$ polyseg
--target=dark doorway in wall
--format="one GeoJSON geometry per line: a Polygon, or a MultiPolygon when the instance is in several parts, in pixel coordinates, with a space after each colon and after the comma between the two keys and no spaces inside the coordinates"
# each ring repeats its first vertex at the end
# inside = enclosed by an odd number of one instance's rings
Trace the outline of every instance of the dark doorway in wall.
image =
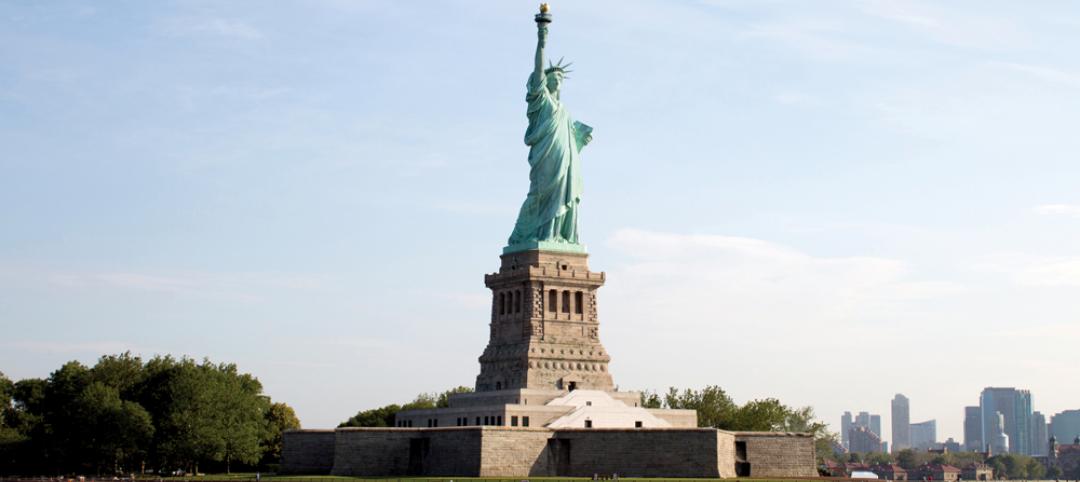
{"type": "Polygon", "coordinates": [[[554,438],[548,440],[548,453],[550,464],[555,470],[555,476],[567,476],[570,471],[570,445],[571,441],[568,439],[562,439],[554,438]]]}
{"type": "Polygon", "coordinates": [[[577,386],[577,384],[575,381],[571,381],[569,382],[568,383],[568,389],[569,391],[573,391],[576,390],[577,386]]]}
{"type": "Polygon", "coordinates": [[[747,449],[745,441],[735,441],[735,466],[736,476],[741,477],[750,477],[751,466],[747,459],[747,449]]]}
{"type": "Polygon", "coordinates": [[[430,438],[416,438],[410,439],[409,452],[409,463],[406,475],[415,476],[424,475],[423,472],[424,461],[430,449],[430,438]]]}

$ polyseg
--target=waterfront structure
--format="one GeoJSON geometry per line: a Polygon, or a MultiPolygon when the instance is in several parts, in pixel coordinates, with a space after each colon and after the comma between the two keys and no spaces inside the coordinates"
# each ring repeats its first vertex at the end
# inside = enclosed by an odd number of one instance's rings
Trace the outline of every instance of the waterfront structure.
{"type": "Polygon", "coordinates": [[[936,444],[937,439],[936,420],[927,421],[910,425],[910,432],[912,447],[924,451],[933,448],[936,444]]]}
{"type": "Polygon", "coordinates": [[[986,446],[983,442],[982,433],[982,421],[981,408],[978,406],[969,406],[964,409],[965,414],[964,419],[964,444],[965,450],[973,452],[980,452],[985,451],[986,446]]]}
{"type": "Polygon", "coordinates": [[[1020,390],[1010,387],[986,387],[981,394],[980,399],[982,426],[982,438],[985,443],[992,443],[991,438],[994,434],[997,422],[995,413],[1000,413],[1004,420],[1004,432],[1008,439],[1011,453],[1030,454],[1032,449],[1030,424],[1033,411],[1031,395],[1028,390],[1020,390]]]}
{"type": "Polygon", "coordinates": [[[1049,469],[1051,467],[1057,468],[1062,475],[1066,478],[1073,479],[1080,478],[1080,436],[1073,438],[1071,444],[1065,443],[1059,444],[1057,439],[1051,435],[1048,446],[1048,454],[1046,458],[1046,463],[1049,469]]]}
{"type": "Polygon", "coordinates": [[[892,451],[896,452],[911,447],[910,424],[910,402],[908,398],[901,394],[896,394],[891,404],[891,429],[892,451]]]}
{"type": "Polygon", "coordinates": [[[954,466],[942,464],[924,464],[915,470],[916,479],[949,482],[955,482],[960,479],[962,471],[954,466]]]}
{"type": "Polygon", "coordinates": [[[974,462],[969,464],[962,469],[961,476],[962,480],[984,481],[993,480],[993,468],[984,463],[976,463],[974,462]]]}
{"type": "Polygon", "coordinates": [[[545,3],[536,17],[538,39],[534,67],[527,84],[528,122],[525,140],[529,147],[530,187],[496,272],[483,278],[492,295],[487,346],[480,357],[474,392],[449,395],[448,407],[397,412],[394,427],[285,431],[281,472],[370,477],[404,476],[455,477],[590,477],[600,473],[631,477],[712,478],[737,477],[778,478],[817,476],[812,433],[736,432],[698,427],[694,410],[647,409],[640,406],[641,393],[617,390],[609,369],[610,356],[599,339],[598,291],[607,279],[603,272],[591,272],[585,247],[579,242],[577,218],[581,200],[580,150],[592,140],[591,128],[572,119],[558,96],[569,64],[545,64],[545,49],[551,16],[545,3]]]}

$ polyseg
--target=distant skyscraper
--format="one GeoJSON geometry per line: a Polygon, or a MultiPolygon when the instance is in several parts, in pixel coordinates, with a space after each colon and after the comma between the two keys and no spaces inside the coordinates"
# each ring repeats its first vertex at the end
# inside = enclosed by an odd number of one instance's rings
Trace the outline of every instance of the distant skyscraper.
{"type": "Polygon", "coordinates": [[[855,420],[855,426],[870,428],[871,426],[871,415],[867,412],[863,411],[858,413],[855,420]]]}
{"type": "Polygon", "coordinates": [[[935,447],[937,441],[936,420],[931,420],[910,425],[910,434],[912,447],[919,450],[926,450],[935,447]]]}
{"type": "Polygon", "coordinates": [[[981,452],[987,448],[983,442],[982,433],[982,421],[981,410],[979,406],[970,406],[965,408],[964,429],[964,446],[967,451],[981,452]]]}
{"type": "Polygon", "coordinates": [[[859,425],[853,425],[849,432],[849,436],[850,444],[849,451],[853,453],[874,453],[882,451],[882,444],[880,438],[867,427],[859,425]]]}
{"type": "Polygon", "coordinates": [[[997,422],[995,413],[1000,413],[1004,419],[1004,432],[1007,436],[1011,452],[1023,454],[1031,454],[1031,431],[1030,424],[1033,412],[1030,392],[1026,390],[1018,390],[1014,388],[1000,388],[988,387],[983,390],[980,400],[982,423],[982,440],[993,442],[990,437],[996,430],[995,426],[997,422]]]}
{"type": "Polygon", "coordinates": [[[892,451],[899,451],[911,447],[910,418],[910,406],[909,399],[901,394],[896,394],[892,401],[891,410],[891,421],[892,451]]]}
{"type": "Polygon", "coordinates": [[[1080,410],[1067,410],[1051,416],[1050,431],[1051,435],[1055,437],[1059,444],[1070,444],[1076,437],[1080,436],[1080,410]]]}
{"type": "Polygon", "coordinates": [[[874,433],[880,438],[882,438],[881,421],[881,416],[872,414],[870,417],[870,430],[874,433]]]}
{"type": "Polygon", "coordinates": [[[995,412],[992,418],[994,421],[988,429],[988,431],[984,432],[984,436],[988,442],[994,454],[1001,454],[1009,452],[1010,448],[1010,438],[1005,432],[1005,416],[999,412],[995,412]]]}
{"type": "Polygon", "coordinates": [[[1048,433],[1048,428],[1045,416],[1040,412],[1037,411],[1033,413],[1031,423],[1031,451],[1030,455],[1037,456],[1042,456],[1047,455],[1049,434],[1048,433]]]}
{"type": "Polygon", "coordinates": [[[851,412],[845,411],[842,416],[841,423],[841,431],[842,445],[846,448],[850,448],[850,441],[849,439],[850,431],[853,426],[853,421],[851,412]]]}

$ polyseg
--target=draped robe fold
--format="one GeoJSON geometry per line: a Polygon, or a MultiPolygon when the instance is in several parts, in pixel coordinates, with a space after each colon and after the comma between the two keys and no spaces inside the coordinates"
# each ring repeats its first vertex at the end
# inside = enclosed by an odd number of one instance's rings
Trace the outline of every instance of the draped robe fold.
{"type": "Polygon", "coordinates": [[[527,116],[529,122],[524,141],[530,148],[528,159],[530,166],[530,186],[528,194],[522,206],[509,242],[511,246],[532,241],[550,241],[578,244],[577,220],[578,208],[583,188],[580,169],[580,151],[589,141],[592,128],[571,118],[570,114],[557,97],[551,94],[546,87],[546,75],[533,73],[529,78],[526,98],[528,105],[527,116]]]}

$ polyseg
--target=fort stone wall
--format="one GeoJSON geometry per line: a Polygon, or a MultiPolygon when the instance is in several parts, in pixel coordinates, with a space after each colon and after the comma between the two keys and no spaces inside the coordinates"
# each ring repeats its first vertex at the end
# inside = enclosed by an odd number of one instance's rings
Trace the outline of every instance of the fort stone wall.
{"type": "Polygon", "coordinates": [[[746,460],[750,466],[749,477],[817,477],[816,458],[813,435],[798,433],[749,432],[735,432],[735,442],[744,442],[746,449],[746,460]]]}
{"type": "Polygon", "coordinates": [[[283,432],[282,463],[279,472],[287,474],[330,474],[334,464],[336,437],[335,430],[291,430],[283,432]]]}
{"type": "Polygon", "coordinates": [[[721,464],[733,466],[733,460],[718,461],[718,441],[722,438],[727,442],[732,441],[713,429],[562,429],[557,431],[549,448],[557,476],[590,477],[594,474],[617,474],[621,477],[715,478],[721,476],[721,464]]]}

